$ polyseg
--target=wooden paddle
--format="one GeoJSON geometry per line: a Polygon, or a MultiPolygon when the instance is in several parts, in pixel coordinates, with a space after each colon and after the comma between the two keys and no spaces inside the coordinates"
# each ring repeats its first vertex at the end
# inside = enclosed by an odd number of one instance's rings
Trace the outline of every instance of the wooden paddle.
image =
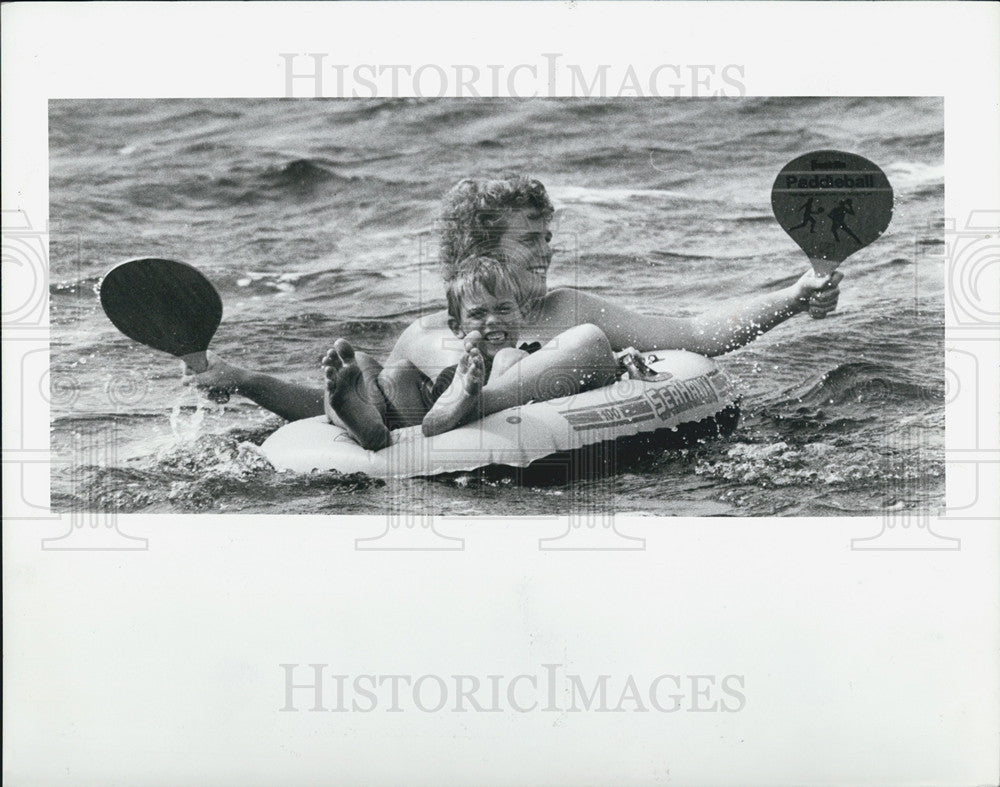
{"type": "MultiPolygon", "coordinates": [[[[879,238],[891,222],[893,207],[893,190],[883,171],[871,161],[855,154],[832,150],[820,150],[797,157],[782,168],[773,185],[771,198],[773,211],[778,223],[807,254],[817,276],[829,276],[849,256],[879,238]]],[[[814,317],[823,315],[811,312],[814,317]]]]}
{"type": "MultiPolygon", "coordinates": [[[[200,373],[208,368],[206,352],[222,317],[222,302],[213,285],[196,268],[181,262],[156,258],[142,258],[124,262],[109,271],[100,284],[100,301],[107,316],[120,331],[133,340],[182,359],[193,372],[200,373]]],[[[223,389],[214,388],[209,391],[209,398],[221,403],[228,401],[229,393],[223,389]]]]}

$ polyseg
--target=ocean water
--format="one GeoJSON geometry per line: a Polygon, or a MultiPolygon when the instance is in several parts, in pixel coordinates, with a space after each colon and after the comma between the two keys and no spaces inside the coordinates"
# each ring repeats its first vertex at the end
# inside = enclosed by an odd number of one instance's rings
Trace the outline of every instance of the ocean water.
{"type": "Polygon", "coordinates": [[[372,513],[415,507],[440,515],[564,513],[581,499],[610,501],[616,510],[654,515],[841,515],[942,507],[944,491],[943,103],[937,99],[776,99],[456,100],[166,100],[50,101],[50,266],[53,507],[161,512],[372,513]],[[477,474],[396,484],[331,473],[277,474],[256,448],[283,421],[240,397],[216,406],[180,385],[181,362],[133,343],[117,332],[100,309],[95,291],[102,275],[119,261],[144,255],[180,259],[198,266],[219,288],[226,310],[212,347],[230,361],[318,387],[320,358],[337,335],[382,358],[409,321],[443,305],[443,286],[436,272],[436,218],[440,197],[461,177],[520,170],[545,182],[557,207],[550,286],[576,286],[653,314],[688,316],[794,282],[808,262],[770,214],[770,188],[779,169],[797,155],[823,147],[854,151],[881,165],[895,188],[895,216],[885,236],[846,260],[839,310],[824,321],[801,315],[718,361],[741,390],[742,422],[729,438],[644,458],[607,479],[569,484],[524,485],[508,475],[477,474]]]}

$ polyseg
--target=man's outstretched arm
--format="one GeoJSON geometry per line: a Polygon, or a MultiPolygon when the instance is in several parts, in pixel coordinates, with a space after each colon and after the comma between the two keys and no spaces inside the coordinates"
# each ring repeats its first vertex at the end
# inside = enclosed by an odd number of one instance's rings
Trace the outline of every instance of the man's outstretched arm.
{"type": "Polygon", "coordinates": [[[221,388],[244,396],[283,418],[292,421],[324,414],[323,391],[320,387],[310,387],[288,382],[264,373],[244,369],[228,364],[214,353],[208,352],[209,368],[204,372],[189,378],[200,387],[221,388]]]}
{"type": "Polygon", "coordinates": [[[816,318],[824,317],[836,308],[839,297],[838,284],[844,275],[836,273],[831,276],[816,276],[811,270],[788,288],[749,298],[732,306],[727,306],[694,319],[696,334],[706,340],[701,353],[711,356],[719,355],[743,346],[800,312],[808,311],[816,318]]]}
{"type": "Polygon", "coordinates": [[[810,310],[817,316],[823,316],[835,308],[839,294],[837,284],[842,277],[839,273],[829,277],[817,277],[810,271],[789,287],[747,299],[695,318],[679,318],[642,314],[591,294],[569,289],[553,291],[548,297],[553,299],[549,320],[551,329],[559,329],[559,323],[593,323],[602,329],[616,351],[630,346],[642,351],[683,349],[709,356],[716,356],[741,347],[801,311],[810,310]]]}

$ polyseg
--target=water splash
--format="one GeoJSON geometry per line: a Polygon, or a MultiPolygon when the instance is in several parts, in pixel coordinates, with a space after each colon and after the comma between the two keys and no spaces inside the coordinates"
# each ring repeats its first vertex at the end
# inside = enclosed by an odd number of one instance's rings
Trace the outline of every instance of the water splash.
{"type": "Polygon", "coordinates": [[[184,386],[172,406],[169,420],[171,432],[178,443],[188,443],[196,439],[200,433],[205,419],[206,409],[205,398],[195,389],[184,386]],[[193,400],[194,407],[192,411],[189,403],[193,400]]]}

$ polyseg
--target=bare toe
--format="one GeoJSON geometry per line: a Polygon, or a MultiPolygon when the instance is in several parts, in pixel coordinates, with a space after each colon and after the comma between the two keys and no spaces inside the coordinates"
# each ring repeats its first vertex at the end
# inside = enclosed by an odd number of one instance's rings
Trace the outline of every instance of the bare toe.
{"type": "Polygon", "coordinates": [[[330,348],[323,357],[321,364],[325,369],[331,367],[335,369],[340,367],[342,364],[340,359],[335,349],[330,348]]]}
{"type": "Polygon", "coordinates": [[[339,357],[339,359],[345,366],[355,362],[355,353],[353,347],[346,339],[340,338],[335,341],[334,345],[334,349],[339,357]]]}
{"type": "Polygon", "coordinates": [[[466,335],[463,344],[464,348],[466,352],[478,351],[477,346],[482,339],[482,333],[477,330],[473,330],[466,335]]]}

